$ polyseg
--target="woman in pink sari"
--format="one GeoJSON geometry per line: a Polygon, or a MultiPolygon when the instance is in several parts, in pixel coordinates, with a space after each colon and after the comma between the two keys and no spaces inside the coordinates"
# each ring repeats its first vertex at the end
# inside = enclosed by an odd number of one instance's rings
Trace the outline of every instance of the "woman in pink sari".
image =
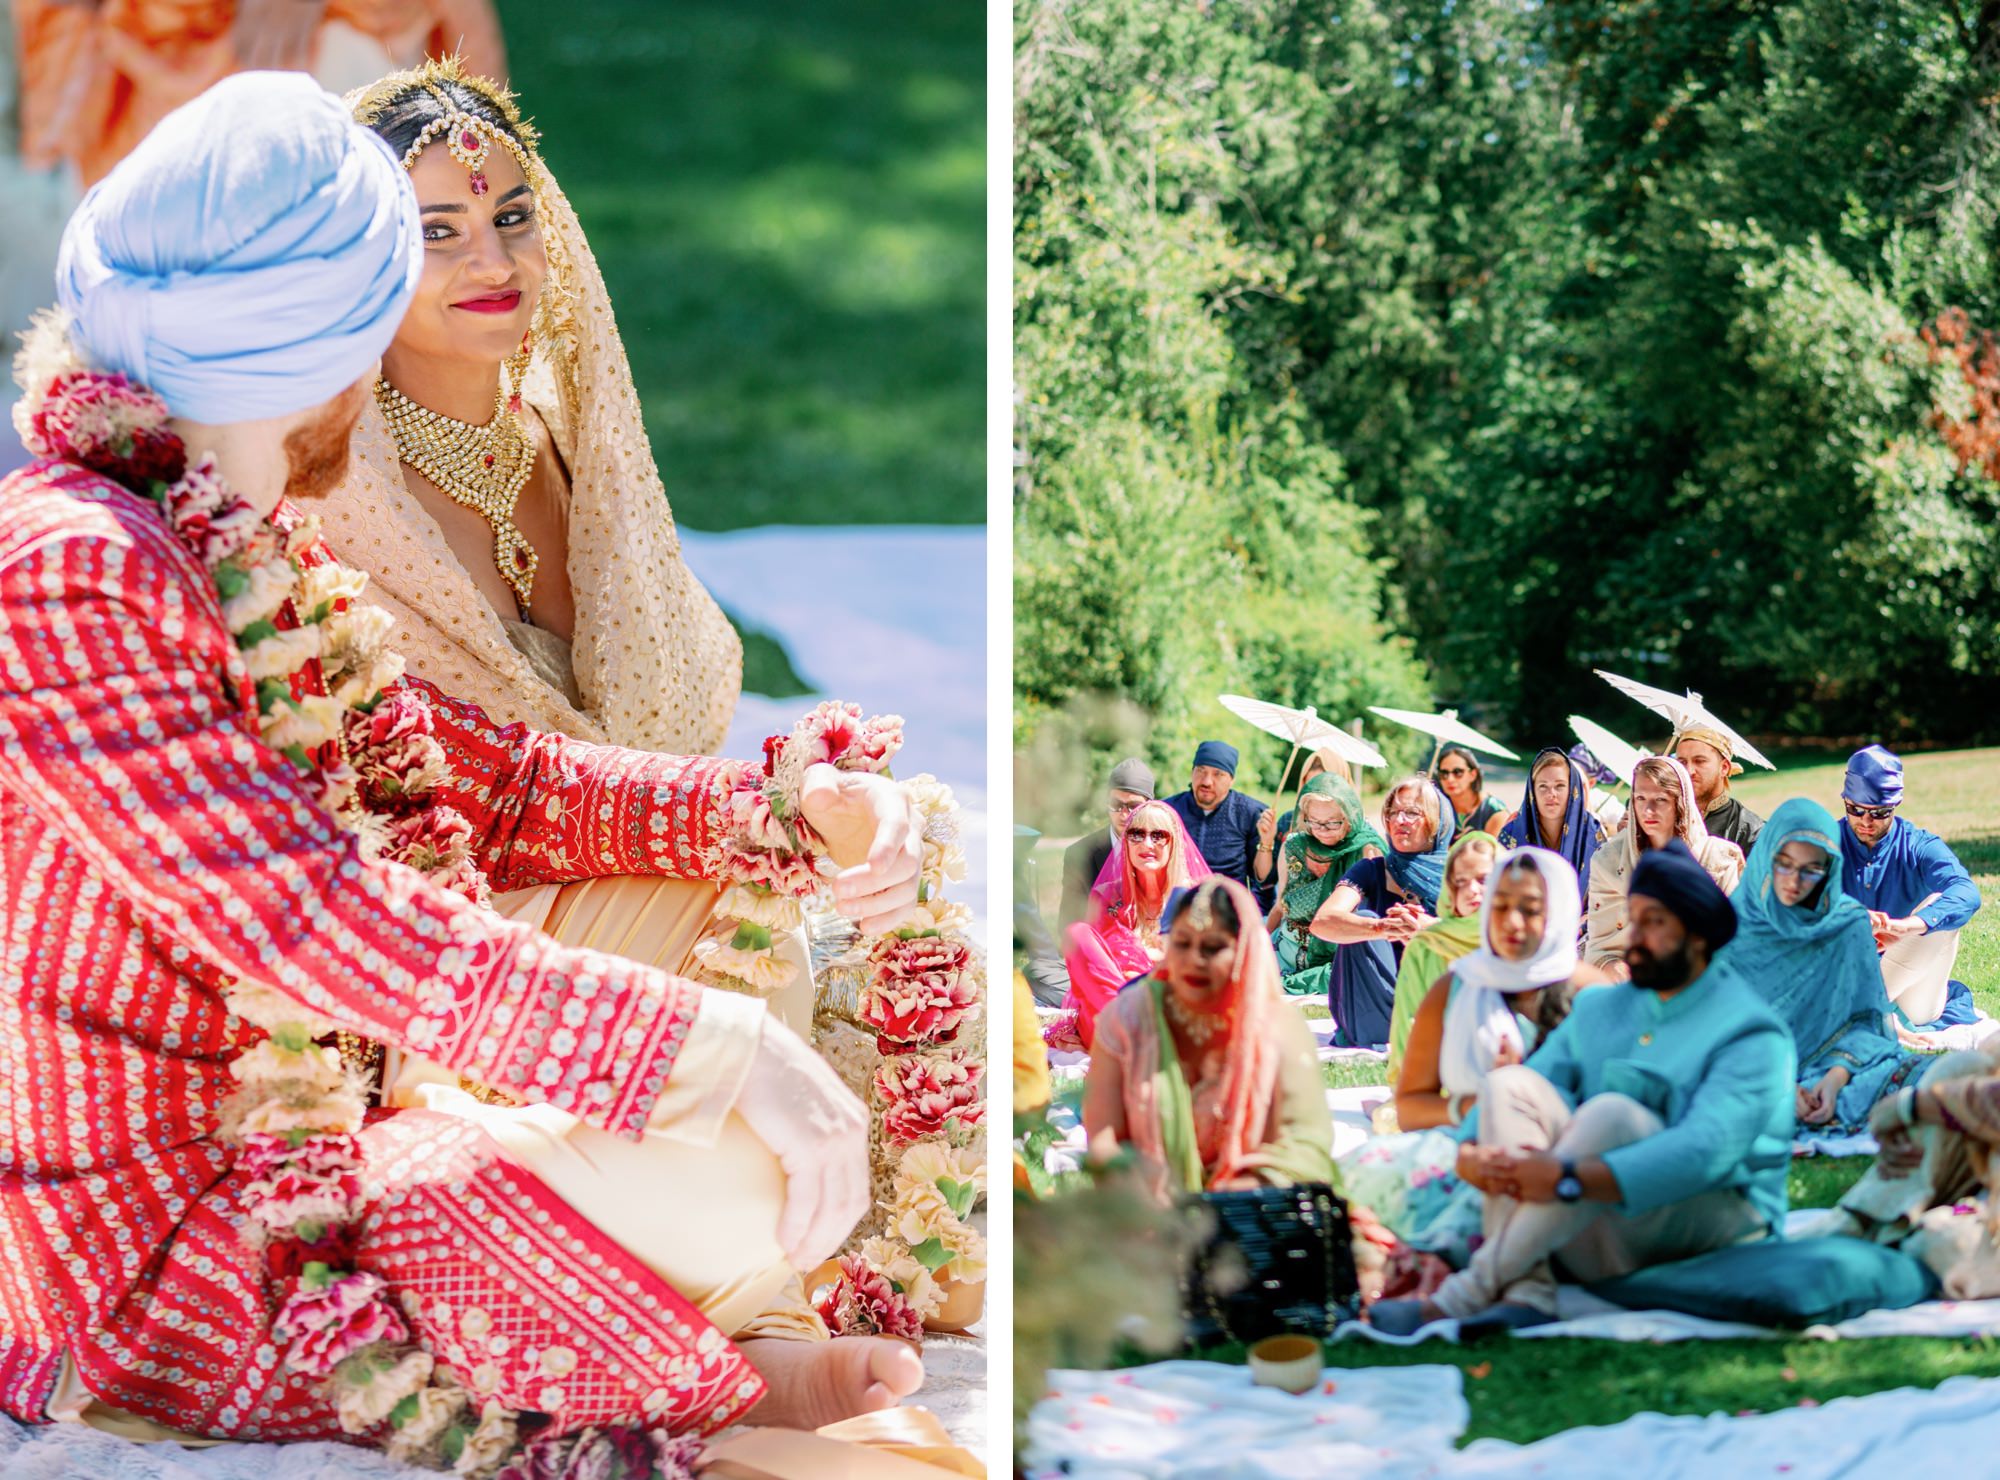
{"type": "Polygon", "coordinates": [[[1148,1190],[1163,1205],[1186,1193],[1337,1181],[1330,1153],[1332,1128],[1311,1031],[1280,990],[1276,960],[1253,896],[1233,879],[1213,878],[1197,885],[1175,915],[1161,964],[1104,1010],[1085,1088],[1082,1115],[1093,1161],[1113,1160],[1127,1147],[1136,1152],[1148,1190]]]}
{"type": "Polygon", "coordinates": [[[1072,984],[1067,1005],[1076,1012],[1076,1033],[1087,1051],[1093,1043],[1097,1015],[1132,978],[1152,972],[1165,954],[1159,923],[1167,900],[1173,891],[1213,873],[1189,839],[1178,815],[1161,801],[1146,802],[1130,815],[1123,838],[1107,859],[1091,892],[1090,919],[1071,927],[1065,961],[1072,984]]]}

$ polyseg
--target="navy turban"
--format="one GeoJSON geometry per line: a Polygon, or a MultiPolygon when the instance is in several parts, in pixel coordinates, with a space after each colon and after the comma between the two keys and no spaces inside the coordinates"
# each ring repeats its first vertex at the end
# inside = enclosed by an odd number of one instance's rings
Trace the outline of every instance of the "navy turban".
{"type": "Polygon", "coordinates": [[[1870,745],[1855,753],[1847,764],[1842,793],[1843,799],[1864,806],[1897,806],[1902,801],[1904,787],[1902,762],[1894,753],[1879,745],[1870,745]]]}
{"type": "Polygon", "coordinates": [[[1239,763],[1239,751],[1233,746],[1215,739],[1198,743],[1193,762],[1194,767],[1211,767],[1222,770],[1234,777],[1239,763]]]}
{"type": "Polygon", "coordinates": [[[1644,851],[1630,877],[1628,894],[1652,898],[1673,913],[1689,932],[1706,940],[1711,955],[1734,938],[1739,924],[1733,905],[1680,838],[1673,838],[1663,847],[1644,851]]]}
{"type": "Polygon", "coordinates": [[[166,116],[80,204],[63,233],[56,291],[77,349],[99,371],[120,372],[160,394],[176,417],[222,425],[288,415],[327,401],[367,373],[394,335],[422,273],[423,254],[416,197],[399,159],[334,97],[302,73],[252,72],[229,77],[166,116]]]}

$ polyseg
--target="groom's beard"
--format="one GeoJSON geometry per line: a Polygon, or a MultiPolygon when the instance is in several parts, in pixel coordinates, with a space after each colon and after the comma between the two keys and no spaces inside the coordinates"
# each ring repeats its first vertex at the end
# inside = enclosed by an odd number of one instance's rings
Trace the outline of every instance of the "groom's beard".
{"type": "Polygon", "coordinates": [[[289,467],[284,496],[294,501],[316,499],[332,491],[344,479],[348,467],[351,438],[371,391],[367,383],[359,383],[330,405],[322,416],[293,430],[284,441],[289,467]]]}

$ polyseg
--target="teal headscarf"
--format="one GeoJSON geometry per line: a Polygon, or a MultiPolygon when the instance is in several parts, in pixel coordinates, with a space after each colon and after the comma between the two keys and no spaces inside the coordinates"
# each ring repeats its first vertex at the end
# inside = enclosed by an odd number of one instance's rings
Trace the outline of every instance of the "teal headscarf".
{"type": "Polygon", "coordinates": [[[1887,1021],[1891,1011],[1866,908],[1844,892],[1839,834],[1834,817],[1815,801],[1797,797],[1780,806],[1761,831],[1731,900],[1738,918],[1738,934],[1717,955],[1712,969],[1736,975],[1761,994],[1792,1030],[1800,1064],[1807,1064],[1851,1029],[1873,1029],[1889,1052],[1897,1047],[1887,1021]],[[1809,893],[1798,905],[1785,906],[1775,894],[1773,868],[1779,851],[1790,842],[1804,842],[1824,851],[1828,871],[1816,899],[1809,893]]]}

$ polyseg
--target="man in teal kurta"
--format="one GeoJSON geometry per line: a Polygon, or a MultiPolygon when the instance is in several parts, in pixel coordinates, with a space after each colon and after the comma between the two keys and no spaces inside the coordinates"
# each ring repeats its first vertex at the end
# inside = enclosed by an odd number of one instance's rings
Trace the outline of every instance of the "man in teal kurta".
{"type": "Polygon", "coordinates": [[[1459,1174],[1484,1192],[1484,1242],[1466,1268],[1446,1281],[1431,1300],[1380,1302],[1370,1316],[1382,1328],[1407,1332],[1430,1320],[1453,1316],[1471,1324],[1526,1326],[1551,1318],[1555,1310],[1555,1268],[1584,1283],[1783,1231],[1793,1115],[1794,1049],[1789,1031],[1748,984],[1707,970],[1711,957],[1736,931],[1732,905],[1681,843],[1646,852],[1631,879],[1630,983],[1585,989],[1566,1019],[1527,1064],[1501,1067],[1487,1077],[1480,1092],[1477,1142],[1460,1151],[1459,1174]]]}

